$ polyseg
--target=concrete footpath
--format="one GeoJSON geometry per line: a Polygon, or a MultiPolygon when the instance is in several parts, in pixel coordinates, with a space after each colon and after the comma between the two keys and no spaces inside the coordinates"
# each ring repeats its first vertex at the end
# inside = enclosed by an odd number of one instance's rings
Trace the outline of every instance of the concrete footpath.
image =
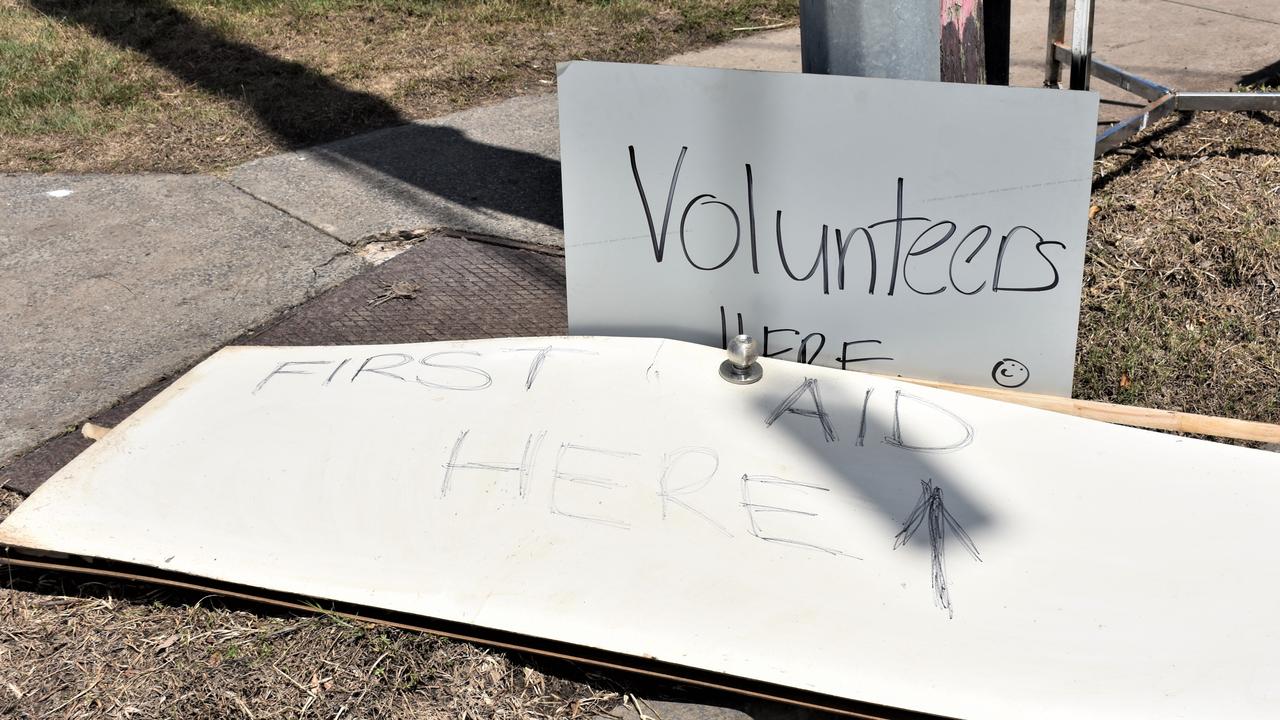
{"type": "MultiPolygon", "coordinates": [[[[371,234],[392,230],[445,227],[552,245],[562,245],[557,121],[554,93],[527,96],[248,163],[215,176],[142,175],[136,176],[11,175],[0,179],[0,465],[157,379],[180,370],[246,330],[366,267],[354,250],[371,234]]],[[[1098,56],[1158,81],[1187,89],[1225,89],[1244,79],[1260,80],[1280,74],[1280,4],[1270,0],[1113,0],[1098,7],[1095,43],[1098,56]]],[[[668,59],[673,64],[788,71],[799,70],[799,30],[791,28],[745,37],[725,45],[668,59]]],[[[1012,63],[1014,84],[1039,86],[1044,58],[1045,2],[1015,0],[1012,63]]],[[[1105,89],[1109,115],[1131,111],[1132,99],[1105,89]]]]}

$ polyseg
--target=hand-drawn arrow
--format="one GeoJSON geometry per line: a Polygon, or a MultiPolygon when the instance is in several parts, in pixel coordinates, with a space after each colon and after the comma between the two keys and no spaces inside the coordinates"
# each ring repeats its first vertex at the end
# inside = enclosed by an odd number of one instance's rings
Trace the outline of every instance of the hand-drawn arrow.
{"type": "Polygon", "coordinates": [[[942,489],[934,486],[931,480],[921,480],[922,494],[895,537],[894,549],[904,546],[927,519],[932,560],[932,585],[935,595],[935,603],[954,617],[945,574],[945,541],[948,528],[975,560],[982,562],[975,544],[951,513],[945,508],[942,489]]]}

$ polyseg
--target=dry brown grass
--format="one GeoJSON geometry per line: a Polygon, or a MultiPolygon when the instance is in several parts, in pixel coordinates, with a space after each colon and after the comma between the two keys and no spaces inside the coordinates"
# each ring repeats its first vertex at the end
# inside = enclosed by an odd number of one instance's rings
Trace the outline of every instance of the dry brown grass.
{"type": "MultiPolygon", "coordinates": [[[[610,711],[622,699],[617,693],[592,686],[571,669],[563,678],[526,659],[428,635],[318,615],[293,615],[137,584],[84,580],[68,575],[0,569],[0,717],[36,720],[55,718],[436,718],[583,718],[610,711]]],[[[0,489],[0,520],[22,499],[17,494],[0,489]]]]}
{"type": "Polygon", "coordinates": [[[1098,163],[1093,198],[1100,211],[1091,223],[1075,385],[1076,397],[1280,423],[1280,217],[1280,114],[1203,113],[1165,122],[1127,154],[1110,155],[1098,163]]]}
{"type": "MultiPolygon", "coordinates": [[[[0,717],[30,718],[219,717],[342,717],[505,718],[589,716],[618,704],[621,697],[576,673],[549,674],[527,660],[423,635],[317,616],[294,616],[141,586],[74,581],[66,576],[26,573],[0,579],[0,717]]],[[[1075,396],[1276,422],[1280,416],[1280,116],[1206,113],[1155,127],[1135,149],[1100,160],[1093,198],[1100,210],[1090,225],[1075,396]]],[[[22,498],[0,489],[0,519],[22,498]]]]}
{"type": "Polygon", "coordinates": [[[0,522],[23,500],[22,496],[14,492],[5,490],[0,487],[0,522]]]}
{"type": "Polygon", "coordinates": [[[797,6],[781,0],[206,0],[0,0],[0,171],[203,171],[230,166],[253,158],[516,95],[553,89],[556,62],[575,59],[645,62],[728,38],[734,26],[756,25],[795,17],[797,6]]]}

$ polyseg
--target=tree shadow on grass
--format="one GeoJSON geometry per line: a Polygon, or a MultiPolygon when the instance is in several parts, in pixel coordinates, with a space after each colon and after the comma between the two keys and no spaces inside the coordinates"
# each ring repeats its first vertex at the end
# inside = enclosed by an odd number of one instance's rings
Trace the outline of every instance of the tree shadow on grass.
{"type": "MultiPolygon", "coordinates": [[[[468,208],[482,208],[561,228],[560,162],[539,155],[477,142],[453,128],[413,124],[392,105],[375,95],[347,88],[304,64],[275,57],[249,44],[227,38],[220,30],[163,0],[105,0],[93,3],[64,0],[27,0],[32,8],[58,21],[84,29],[122,49],[137,52],[157,66],[205,92],[248,107],[282,146],[293,149],[329,142],[368,131],[396,126],[392,143],[350,143],[326,149],[327,159],[349,172],[392,178],[468,208]]],[[[402,192],[401,201],[418,202],[416,192],[402,192]]]]}

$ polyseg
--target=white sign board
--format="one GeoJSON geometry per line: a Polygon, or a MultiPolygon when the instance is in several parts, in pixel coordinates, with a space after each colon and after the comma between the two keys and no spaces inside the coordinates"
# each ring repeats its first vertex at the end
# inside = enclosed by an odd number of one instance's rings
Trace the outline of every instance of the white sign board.
{"type": "Polygon", "coordinates": [[[828,76],[577,62],[560,66],[559,90],[569,326],[571,333],[668,337],[718,346],[741,329],[761,340],[767,355],[836,367],[1068,396],[1071,390],[1098,96],[1088,93],[828,76]]]}
{"type": "Polygon", "coordinates": [[[231,348],[213,355],[66,467],[0,525],[0,544],[123,561],[213,579],[457,621],[902,708],[981,719],[1070,718],[1274,717],[1280,694],[1280,623],[1275,610],[1280,574],[1271,552],[1280,505],[1280,455],[1132,429],[912,385],[885,377],[767,360],[759,383],[740,387],[718,378],[722,351],[670,340],[551,338],[365,347],[231,348]]]}

